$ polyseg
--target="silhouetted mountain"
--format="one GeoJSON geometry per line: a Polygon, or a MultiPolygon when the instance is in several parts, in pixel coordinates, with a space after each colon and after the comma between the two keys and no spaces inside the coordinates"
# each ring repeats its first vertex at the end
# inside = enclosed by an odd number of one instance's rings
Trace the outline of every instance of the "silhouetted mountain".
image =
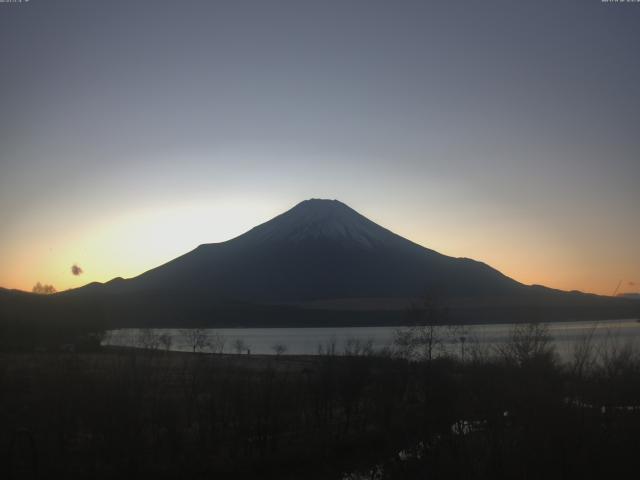
{"type": "Polygon", "coordinates": [[[130,279],[116,278],[104,284],[95,282],[81,288],[53,295],[52,301],[70,305],[82,304],[80,311],[95,311],[101,322],[122,325],[142,324],[175,326],[189,324],[246,325],[318,325],[399,323],[406,322],[405,311],[410,304],[428,293],[450,307],[450,319],[454,321],[505,321],[586,318],[617,318],[632,315],[637,302],[572,292],[563,292],[539,286],[524,286],[483,263],[469,259],[449,257],[414,243],[374,223],[339,201],[313,199],[302,202],[286,212],[229,241],[204,245],[163,265],[130,279]]]}
{"type": "Polygon", "coordinates": [[[628,293],[622,293],[618,294],[618,297],[623,298],[638,300],[640,300],[640,293],[636,293],[630,292],[628,293]]]}
{"type": "Polygon", "coordinates": [[[198,292],[221,301],[244,301],[274,304],[341,298],[415,297],[433,289],[455,296],[513,294],[524,287],[484,264],[468,259],[447,257],[409,241],[374,223],[339,201],[306,200],[288,211],[234,239],[220,243],[202,245],[181,257],[132,279],[103,286],[115,292],[198,292]]]}

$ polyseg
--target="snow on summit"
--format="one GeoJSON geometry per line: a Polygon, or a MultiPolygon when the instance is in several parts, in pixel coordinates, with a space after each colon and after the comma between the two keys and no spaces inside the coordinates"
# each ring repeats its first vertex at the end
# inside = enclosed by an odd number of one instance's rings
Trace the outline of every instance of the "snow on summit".
{"type": "Polygon", "coordinates": [[[345,243],[356,244],[365,248],[370,249],[387,244],[398,239],[396,235],[371,221],[338,200],[310,199],[300,203],[288,211],[276,217],[272,220],[256,227],[246,234],[256,241],[265,242],[281,241],[290,242],[300,242],[306,240],[328,239],[345,243]]]}

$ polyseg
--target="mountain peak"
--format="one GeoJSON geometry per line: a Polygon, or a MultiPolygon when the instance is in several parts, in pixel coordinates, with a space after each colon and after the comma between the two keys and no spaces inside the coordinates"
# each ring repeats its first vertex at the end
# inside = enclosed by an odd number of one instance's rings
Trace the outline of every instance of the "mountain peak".
{"type": "Polygon", "coordinates": [[[306,208],[332,208],[343,207],[350,208],[345,204],[336,199],[310,198],[302,201],[292,208],[299,208],[297,207],[306,208]]]}
{"type": "Polygon", "coordinates": [[[299,214],[308,214],[313,211],[316,214],[335,215],[339,212],[343,212],[343,215],[359,215],[357,212],[344,203],[336,199],[330,199],[313,198],[304,200],[297,204],[284,214],[291,212],[296,212],[299,214]]]}
{"type": "Polygon", "coordinates": [[[289,210],[269,221],[247,232],[246,236],[258,242],[282,241],[299,243],[308,240],[327,239],[370,249],[387,243],[398,238],[395,234],[371,221],[353,209],[338,200],[312,198],[299,203],[289,210]]]}
{"type": "Polygon", "coordinates": [[[330,218],[340,218],[342,222],[352,222],[357,217],[365,218],[356,211],[344,203],[338,200],[312,198],[298,203],[282,215],[292,214],[297,216],[298,221],[307,221],[313,219],[317,220],[322,219],[326,220],[330,218]]]}

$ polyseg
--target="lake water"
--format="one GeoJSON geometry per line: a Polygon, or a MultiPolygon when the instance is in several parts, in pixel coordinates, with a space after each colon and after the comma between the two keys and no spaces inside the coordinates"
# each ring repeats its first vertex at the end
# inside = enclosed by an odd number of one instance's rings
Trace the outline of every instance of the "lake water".
{"type": "MultiPolygon", "coordinates": [[[[201,350],[234,353],[241,349],[242,353],[263,354],[275,354],[275,345],[283,345],[286,349],[285,354],[317,354],[320,347],[325,351],[333,345],[336,353],[341,354],[351,345],[369,343],[375,351],[392,346],[397,327],[332,327],[328,328],[261,328],[209,329],[203,330],[210,345],[201,350]]],[[[590,335],[596,348],[601,348],[631,344],[640,348],[640,323],[634,319],[601,321],[548,323],[549,331],[559,355],[565,360],[570,358],[577,343],[590,335]]],[[[459,355],[464,350],[460,339],[464,336],[464,348],[467,352],[474,347],[488,351],[508,340],[514,324],[486,324],[460,327],[456,332],[442,327],[438,334],[442,341],[441,351],[459,355]]],[[[137,329],[110,330],[103,345],[137,347],[147,346],[150,337],[166,334],[171,340],[171,351],[192,351],[188,330],[180,329],[155,329],[146,331],[137,329]]]]}

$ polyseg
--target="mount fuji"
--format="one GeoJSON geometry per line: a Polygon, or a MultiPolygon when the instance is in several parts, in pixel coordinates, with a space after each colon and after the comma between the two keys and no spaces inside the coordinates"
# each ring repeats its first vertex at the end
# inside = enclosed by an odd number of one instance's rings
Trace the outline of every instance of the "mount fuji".
{"type": "Polygon", "coordinates": [[[426,295],[434,295],[449,307],[451,321],[476,322],[535,320],[561,320],[583,318],[617,318],[628,315],[631,301],[524,285],[483,263],[466,258],[449,257],[412,242],[374,223],[340,201],[312,199],[300,203],[284,213],[228,241],[203,245],[165,264],[130,279],[117,278],[104,284],[94,283],[52,296],[65,298],[67,302],[82,302],[89,309],[97,309],[110,325],[167,325],[202,324],[220,326],[302,326],[382,324],[406,322],[406,308],[426,295]]]}
{"type": "Polygon", "coordinates": [[[117,282],[104,287],[116,292],[183,292],[198,293],[220,301],[246,301],[273,304],[352,298],[404,298],[417,297],[433,289],[449,296],[504,295],[518,293],[524,286],[484,264],[469,259],[448,257],[409,241],[374,223],[340,201],[311,199],[229,241],[202,245],[187,254],[130,280],[117,282]]]}

